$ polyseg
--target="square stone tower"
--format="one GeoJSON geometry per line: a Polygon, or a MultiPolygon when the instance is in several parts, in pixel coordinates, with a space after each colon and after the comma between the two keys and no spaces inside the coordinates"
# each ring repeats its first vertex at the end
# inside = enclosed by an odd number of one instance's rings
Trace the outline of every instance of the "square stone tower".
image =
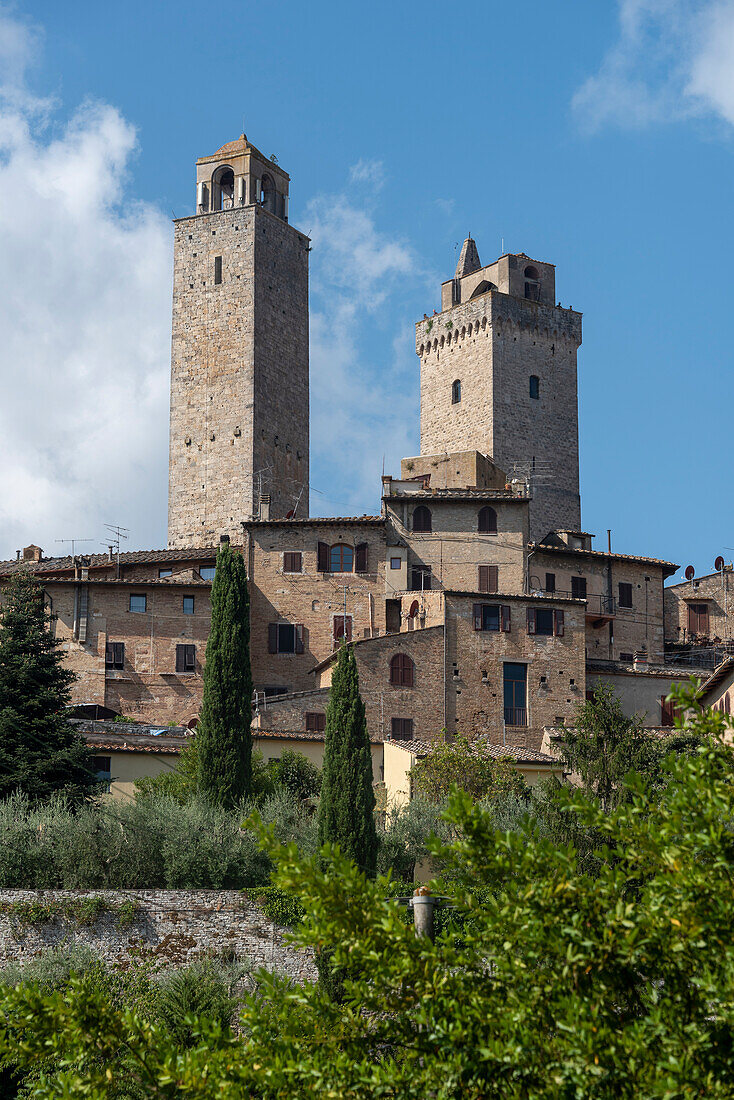
{"type": "Polygon", "coordinates": [[[243,520],[309,515],[309,429],[308,238],[288,224],[288,175],[241,136],[197,163],[196,215],[175,221],[170,431],[168,544],[172,547],[216,545],[223,533],[240,543],[243,520]]]}
{"type": "Polygon", "coordinates": [[[535,261],[523,254],[505,254],[492,264],[482,267],[474,240],[466,238],[454,278],[442,284],[441,312],[416,323],[416,348],[421,364],[420,438],[422,455],[476,450],[490,457],[510,477],[516,474],[528,477],[531,485],[530,539],[541,539],[552,529],[580,530],[577,371],[577,350],[581,342],[581,314],[555,304],[555,266],[535,261]]]}

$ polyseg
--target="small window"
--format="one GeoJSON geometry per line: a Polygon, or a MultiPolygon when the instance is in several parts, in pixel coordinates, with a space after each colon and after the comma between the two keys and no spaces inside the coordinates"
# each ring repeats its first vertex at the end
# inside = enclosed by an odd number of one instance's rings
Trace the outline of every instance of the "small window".
{"type": "Polygon", "coordinates": [[[529,379],[529,396],[533,399],[539,399],[539,376],[531,375],[529,379]]]}
{"type": "Polygon", "coordinates": [[[329,567],[329,571],[333,573],[338,573],[353,572],[354,556],[353,548],[345,544],[336,544],[330,548],[329,567]]]}
{"type": "Polygon", "coordinates": [[[623,662],[632,663],[634,659],[634,656],[632,652],[620,652],[619,659],[623,662]]]}
{"type": "Polygon", "coordinates": [[[708,634],[709,628],[709,618],[708,605],[705,603],[694,603],[688,605],[688,628],[690,632],[700,634],[708,634]]]}
{"type": "Polygon", "coordinates": [[[159,579],[161,579],[172,576],[172,568],[160,568],[158,571],[158,575],[159,579]]]}
{"type": "Polygon", "coordinates": [[[214,259],[214,282],[216,286],[222,283],[222,256],[216,256],[214,259]]]}
{"type": "Polygon", "coordinates": [[[527,608],[527,633],[531,635],[552,636],[563,636],[565,631],[565,611],[545,608],[527,608]]]}
{"type": "Polygon", "coordinates": [[[498,567],[495,565],[480,565],[478,568],[478,591],[485,593],[496,593],[498,590],[498,567]]]}
{"type": "Polygon", "coordinates": [[[479,533],[497,534],[497,515],[495,509],[490,506],[485,506],[478,512],[478,529],[479,533]]]}
{"type": "Polygon", "coordinates": [[[430,509],[423,505],[420,505],[413,510],[413,532],[432,532],[432,515],[430,509]]]}
{"type": "Polygon", "coordinates": [[[312,732],[321,733],[325,731],[326,719],[325,713],[317,712],[308,712],[305,716],[305,727],[307,732],[312,732]]]}
{"type": "Polygon", "coordinates": [[[457,379],[452,384],[451,396],[452,404],[460,403],[461,399],[461,381],[457,379]]]}
{"type": "Polygon", "coordinates": [[[432,584],[432,572],[430,567],[422,565],[414,565],[411,569],[411,583],[410,590],[415,591],[426,591],[431,590],[432,584]]]}
{"type": "Polygon", "coordinates": [[[129,611],[136,613],[145,613],[147,609],[147,598],[146,594],[132,595],[129,596],[129,611]]]}
{"type": "Polygon", "coordinates": [[[352,640],[352,636],[353,621],[351,615],[336,615],[333,620],[333,640],[334,648],[338,648],[344,639],[349,644],[352,640]]]}
{"type": "Polygon", "coordinates": [[[213,581],[215,574],[215,566],[200,566],[198,570],[199,574],[203,580],[213,581]]]}
{"type": "Polygon", "coordinates": [[[619,595],[618,602],[620,608],[626,608],[631,609],[633,606],[633,587],[631,583],[620,582],[618,586],[619,595]]]}
{"type": "Polygon", "coordinates": [[[273,622],[268,625],[268,652],[272,654],[291,653],[300,654],[304,652],[303,629],[302,624],[281,623],[273,622]]]}
{"type": "Polygon", "coordinates": [[[187,596],[183,595],[183,615],[193,615],[195,606],[195,597],[191,595],[187,596]]]}
{"type": "Polygon", "coordinates": [[[302,573],[302,552],[285,552],[283,558],[283,573],[302,573]]]}
{"type": "Polygon", "coordinates": [[[500,632],[500,609],[499,605],[482,605],[481,631],[500,632]]]}
{"type": "Polygon", "coordinates": [[[537,635],[552,636],[554,632],[554,615],[552,609],[535,609],[535,632],[537,635]]]}
{"type": "Polygon", "coordinates": [[[125,650],[124,642],[107,642],[105,653],[105,668],[112,670],[124,670],[125,650]]]}
{"type": "Polygon", "coordinates": [[[571,579],[571,593],[573,598],[578,599],[586,599],[587,595],[587,581],[585,577],[573,576],[571,579]]]}
{"type": "Polygon", "coordinates": [[[527,726],[527,665],[508,662],[504,664],[503,673],[504,705],[504,720],[507,725],[518,726],[527,726]]]}
{"type": "Polygon", "coordinates": [[[183,674],[194,673],[196,665],[196,649],[195,645],[185,644],[176,645],[176,672],[183,674]]]}
{"type": "Polygon", "coordinates": [[[391,557],[390,562],[390,566],[391,570],[399,570],[402,565],[402,559],[399,557],[391,557]]]}
{"type": "Polygon", "coordinates": [[[509,605],[474,604],[473,609],[473,623],[475,631],[501,632],[510,632],[511,614],[511,609],[509,605]]]}
{"type": "Polygon", "coordinates": [[[395,654],[390,662],[390,684],[394,686],[413,687],[414,683],[414,672],[415,668],[414,663],[410,657],[406,654],[395,654]]]}
{"type": "Polygon", "coordinates": [[[556,577],[554,573],[546,573],[545,578],[545,593],[555,593],[556,589],[556,577]]]}
{"type": "Polygon", "coordinates": [[[525,298],[535,301],[539,301],[539,292],[540,288],[539,279],[539,271],[533,266],[527,266],[524,270],[524,279],[525,277],[524,292],[525,298]]]}
{"type": "Polygon", "coordinates": [[[391,735],[393,740],[412,740],[414,727],[413,720],[409,718],[393,717],[391,720],[391,735]]]}

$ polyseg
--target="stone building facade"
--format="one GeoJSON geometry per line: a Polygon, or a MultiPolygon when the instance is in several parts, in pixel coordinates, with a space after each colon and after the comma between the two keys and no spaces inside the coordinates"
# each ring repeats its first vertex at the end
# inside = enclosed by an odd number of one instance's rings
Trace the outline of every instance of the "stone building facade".
{"type": "Polygon", "coordinates": [[[461,451],[472,448],[488,456],[511,476],[517,473],[531,481],[532,497],[530,536],[538,540],[557,527],[580,529],[577,373],[577,350],[581,342],[581,314],[555,304],[555,268],[550,264],[534,261],[523,254],[502,256],[494,263],[481,268],[475,242],[466,239],[454,278],[442,285],[441,312],[416,323],[416,348],[421,364],[421,455],[461,451]]]}
{"type": "Polygon", "coordinates": [[[0,596],[10,574],[20,569],[30,570],[42,585],[56,635],[75,678],[71,698],[79,713],[105,717],[124,715],[142,722],[185,726],[197,720],[202,698],[202,673],[211,615],[210,595],[216,551],[210,548],[126,553],[117,556],[105,554],[45,559],[39,547],[29,547],[25,559],[0,563],[0,596]]]}
{"type": "Polygon", "coordinates": [[[287,222],[288,175],[264,157],[243,137],[197,162],[197,214],[175,221],[169,477],[169,546],[216,545],[222,533],[238,540],[241,520],[260,515],[308,515],[309,435],[308,282],[309,241],[287,222]]]}
{"type": "Polygon", "coordinates": [[[668,643],[708,647],[709,645],[721,643],[730,644],[734,639],[732,627],[732,614],[734,610],[734,572],[731,563],[713,573],[693,578],[667,588],[665,592],[666,610],[665,638],[668,643]]]}

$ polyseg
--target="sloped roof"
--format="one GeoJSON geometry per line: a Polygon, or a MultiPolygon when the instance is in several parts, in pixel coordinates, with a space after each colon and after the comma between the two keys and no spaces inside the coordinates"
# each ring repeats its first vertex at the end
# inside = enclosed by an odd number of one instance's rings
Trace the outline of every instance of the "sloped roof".
{"type": "MultiPolygon", "coordinates": [[[[484,740],[479,740],[475,743],[480,745],[483,752],[498,760],[506,759],[518,764],[525,763],[532,763],[559,766],[559,762],[555,757],[537,751],[516,746],[495,744],[484,740]]],[[[388,742],[417,756],[426,756],[438,745],[443,741],[405,740],[394,739],[388,742]]]]}
{"type": "MultiPolygon", "coordinates": [[[[216,560],[217,547],[196,548],[153,550],[142,550],[120,553],[119,558],[120,564],[173,563],[180,561],[216,560]]],[[[39,562],[14,559],[0,562],[0,575],[26,570],[35,573],[42,573],[74,570],[74,558],[70,555],[65,556],[45,558],[39,562]]],[[[76,555],[90,559],[90,569],[117,564],[117,554],[111,563],[107,552],[88,555],[76,555]]]]}

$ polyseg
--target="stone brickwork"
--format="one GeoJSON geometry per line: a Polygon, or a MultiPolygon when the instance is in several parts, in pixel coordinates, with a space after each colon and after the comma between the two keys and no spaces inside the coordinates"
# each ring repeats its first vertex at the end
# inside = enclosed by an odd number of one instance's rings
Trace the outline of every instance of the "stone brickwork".
{"type": "Polygon", "coordinates": [[[734,574],[730,567],[719,572],[706,575],[668,587],[665,591],[665,641],[672,643],[690,643],[698,634],[703,634],[712,641],[717,638],[723,642],[731,642],[734,637],[732,626],[732,611],[734,607],[734,574]],[[704,604],[707,610],[708,631],[700,631],[700,614],[695,610],[704,604]]]}
{"type": "Polygon", "coordinates": [[[651,663],[662,662],[664,655],[664,577],[676,567],[650,559],[637,560],[593,551],[548,551],[539,549],[530,556],[531,587],[546,591],[546,579],[549,572],[554,578],[556,592],[571,595],[573,578],[586,577],[587,595],[587,653],[590,660],[631,660],[635,653],[646,652],[651,663]],[[620,606],[620,583],[632,584],[632,608],[620,606]],[[606,613],[610,606],[614,613],[611,620],[606,613]]]}
{"type": "Polygon", "coordinates": [[[526,549],[528,538],[528,501],[505,492],[483,491],[463,494],[458,490],[431,492],[397,493],[386,498],[387,518],[393,534],[408,544],[408,576],[412,578],[413,570],[430,569],[432,587],[475,590],[479,584],[479,566],[484,565],[497,565],[499,586],[502,591],[522,592],[524,588],[526,549]],[[497,532],[490,534],[479,532],[479,511],[486,506],[494,508],[497,518],[497,532]],[[431,513],[431,532],[414,531],[413,513],[418,506],[427,507],[431,513]]]}
{"type": "Polygon", "coordinates": [[[385,524],[380,518],[364,519],[265,522],[246,524],[246,551],[251,588],[251,650],[253,681],[257,691],[276,687],[288,692],[307,691],[315,686],[312,669],[334,651],[334,622],[344,616],[346,587],[346,612],[351,618],[353,640],[385,631],[385,524]],[[318,571],[318,543],[351,547],[356,566],[356,546],[367,545],[365,572],[330,573],[318,571]],[[302,625],[302,652],[269,653],[269,628],[274,622],[302,625]],[[286,572],[284,554],[294,552],[301,553],[301,572],[286,572]]]}
{"type": "Polygon", "coordinates": [[[531,478],[533,500],[530,512],[531,537],[540,538],[556,527],[580,528],[577,375],[576,353],[581,341],[581,316],[577,312],[491,290],[463,303],[454,305],[416,325],[416,350],[421,360],[421,454],[474,449],[490,456],[510,477],[518,470],[531,478]],[[538,377],[538,399],[530,396],[530,376],[538,377]],[[454,381],[461,383],[461,400],[452,400],[454,381]]]}
{"type": "Polygon", "coordinates": [[[215,545],[224,532],[239,541],[242,521],[256,515],[261,496],[270,496],[270,515],[308,515],[309,425],[308,316],[308,239],[284,221],[256,204],[183,218],[175,222],[169,478],[169,546],[215,545]]]}
{"type": "Polygon", "coordinates": [[[584,605],[578,602],[504,595],[493,597],[465,594],[446,593],[447,615],[447,728],[450,733],[486,736],[491,743],[516,745],[540,751],[543,726],[570,724],[585,696],[585,638],[584,605]],[[527,725],[523,727],[504,722],[503,666],[506,661],[527,667],[527,725]],[[507,633],[475,630],[474,605],[479,603],[505,604],[510,606],[510,629],[507,633]],[[560,610],[564,613],[563,636],[539,636],[528,633],[527,608],[560,610]]]}
{"type": "Polygon", "coordinates": [[[0,964],[23,962],[42,954],[51,947],[71,943],[92,948],[109,964],[126,968],[135,963],[150,961],[162,970],[181,967],[205,956],[235,956],[254,970],[262,967],[285,975],[295,981],[312,981],[317,976],[311,953],[296,949],[286,942],[286,930],[268,920],[257,903],[238,891],[135,890],[107,891],[41,891],[1,890],[0,897],[0,964]],[[110,909],[91,925],[79,926],[71,920],[58,919],[47,923],[26,925],[10,912],[1,910],[14,905],[43,904],[99,896],[108,902],[110,909]],[[115,911],[122,903],[131,901],[136,905],[132,923],[122,929],[115,911]]]}

